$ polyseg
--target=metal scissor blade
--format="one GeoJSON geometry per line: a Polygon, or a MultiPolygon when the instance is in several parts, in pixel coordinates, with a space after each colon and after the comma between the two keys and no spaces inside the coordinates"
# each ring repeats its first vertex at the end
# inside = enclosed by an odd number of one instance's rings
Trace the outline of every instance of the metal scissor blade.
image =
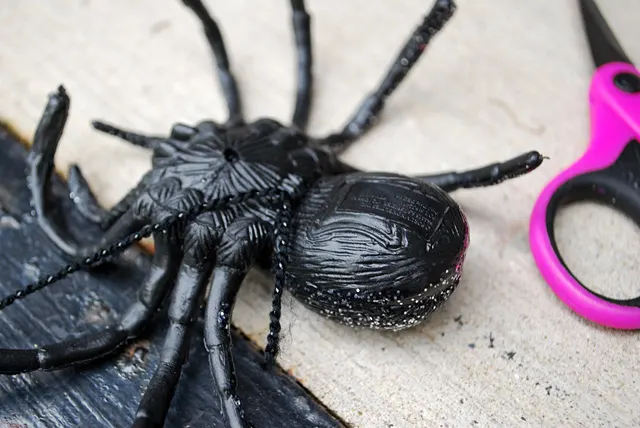
{"type": "Polygon", "coordinates": [[[633,64],[627,56],[597,6],[594,0],[579,0],[582,15],[586,34],[589,42],[593,59],[596,67],[612,62],[623,62],[633,64]]]}

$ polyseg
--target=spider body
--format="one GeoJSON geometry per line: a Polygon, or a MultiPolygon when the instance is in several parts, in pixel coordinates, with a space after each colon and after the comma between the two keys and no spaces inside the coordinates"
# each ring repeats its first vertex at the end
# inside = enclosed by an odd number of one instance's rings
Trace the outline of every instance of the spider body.
{"type": "MultiPolygon", "coordinates": [[[[136,217],[146,218],[155,224],[173,213],[195,207],[207,201],[225,200],[239,194],[251,193],[260,194],[276,189],[294,192],[305,182],[311,182],[316,177],[345,172],[345,167],[330,150],[313,142],[305,135],[270,119],[263,119],[250,123],[226,127],[207,121],[193,127],[182,124],[175,125],[169,138],[155,140],[149,144],[153,150],[152,169],[144,175],[129,197],[135,198],[133,205],[136,217]]],[[[260,199],[249,199],[219,211],[208,211],[197,216],[197,223],[205,223],[212,229],[222,231],[235,221],[253,220],[261,222],[269,229],[273,229],[279,207],[271,203],[260,203],[260,199]]],[[[103,123],[95,122],[96,128],[108,133],[130,139],[135,137],[103,123]]],[[[83,193],[84,189],[78,189],[76,193],[83,193]]]]}
{"type": "Polygon", "coordinates": [[[462,265],[469,240],[468,225],[464,214],[457,203],[445,192],[438,187],[422,181],[394,174],[357,172],[321,179],[308,191],[297,210],[293,223],[293,235],[289,259],[289,275],[288,288],[295,297],[317,312],[336,321],[360,327],[397,330],[413,326],[423,320],[446,300],[459,282],[462,265]]]}
{"type": "Polygon", "coordinates": [[[463,211],[447,193],[457,189],[488,186],[535,170],[544,158],[535,150],[510,160],[467,171],[409,177],[396,174],[363,172],[340,161],[337,156],[371,128],[390,94],[394,91],[456,8],[451,0],[439,0],[414,30],[379,85],[363,101],[341,131],[320,138],[310,136],[305,129],[310,110],[312,73],[310,18],[301,0],[290,0],[298,61],[298,89],[290,127],[267,118],[247,123],[243,117],[237,85],[218,26],[199,0],[182,0],[201,23],[213,53],[229,113],[226,122],[203,121],[194,126],[175,124],[168,136],[145,136],[100,122],[92,124],[96,129],[153,151],[151,169],[123,199],[108,210],[100,207],[77,166],[69,171],[68,189],[79,211],[105,229],[101,238],[83,245],[51,216],[51,204],[55,202],[49,184],[55,154],[69,113],[70,99],[62,86],[50,97],[36,131],[29,157],[28,179],[34,212],[43,231],[75,262],[0,300],[0,310],[74,272],[106,263],[137,241],[150,236],[156,245],[151,268],[133,303],[112,326],[61,342],[28,349],[0,349],[0,373],[11,374],[56,369],[107,356],[144,333],[166,301],[170,323],[158,367],[143,395],[132,427],[162,427],[187,354],[191,329],[201,304],[206,305],[204,339],[217,395],[230,428],[251,426],[237,392],[229,326],[236,295],[249,269],[256,264],[272,270],[275,281],[264,367],[272,365],[278,352],[282,292],[285,287],[310,308],[341,323],[375,328],[402,329],[420,322],[446,300],[458,283],[470,235],[463,211]]]}

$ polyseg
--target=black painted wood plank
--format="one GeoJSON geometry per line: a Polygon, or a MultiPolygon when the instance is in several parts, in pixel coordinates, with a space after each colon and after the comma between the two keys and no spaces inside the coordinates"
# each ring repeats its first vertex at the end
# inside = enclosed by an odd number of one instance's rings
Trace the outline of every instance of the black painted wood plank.
{"type": "MultiPolygon", "coordinates": [[[[0,376],[0,427],[127,427],[131,422],[141,395],[156,365],[166,326],[166,317],[160,317],[156,328],[128,348],[97,363],[55,372],[42,372],[13,376],[0,376]]],[[[130,250],[119,260],[116,268],[105,269],[94,273],[80,272],[16,303],[0,313],[0,348],[28,348],[38,344],[45,344],[99,328],[120,314],[134,298],[135,292],[149,266],[149,256],[136,247],[130,250]]],[[[55,271],[68,262],[43,234],[29,213],[29,199],[24,177],[26,149],[4,126],[0,128],[0,295],[4,296],[45,274],[55,271]]],[[[261,355],[256,347],[234,329],[234,352],[239,378],[239,391],[244,400],[247,412],[256,427],[311,428],[340,427],[344,426],[289,376],[281,370],[266,372],[260,368],[261,355]]],[[[219,412],[220,407],[209,372],[202,337],[202,323],[200,319],[191,348],[191,352],[168,416],[166,427],[225,427],[219,412]]],[[[60,178],[56,177],[54,183],[60,202],[60,210],[65,212],[75,236],[90,236],[99,232],[74,211],[60,178]]]]}

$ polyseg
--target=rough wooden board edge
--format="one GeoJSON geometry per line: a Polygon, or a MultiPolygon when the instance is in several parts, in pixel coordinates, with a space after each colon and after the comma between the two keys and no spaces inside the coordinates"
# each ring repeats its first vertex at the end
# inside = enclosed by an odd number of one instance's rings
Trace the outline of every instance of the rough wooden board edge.
{"type": "MultiPolygon", "coordinates": [[[[156,366],[164,329],[164,318],[160,318],[157,331],[132,343],[124,352],[80,369],[68,369],[57,372],[0,377],[0,423],[13,423],[31,427],[70,426],[121,427],[129,424],[144,388],[156,366]]],[[[116,269],[101,271],[95,274],[79,273],[6,309],[0,318],[0,343],[8,348],[31,347],[34,343],[43,344],[96,328],[110,321],[132,301],[136,288],[149,264],[148,254],[135,248],[128,251],[116,269]]],[[[51,272],[67,263],[28,215],[28,195],[24,178],[26,148],[31,145],[10,126],[0,121],[0,146],[4,152],[0,157],[0,241],[0,263],[5,269],[0,286],[2,297],[43,273],[51,272]]],[[[346,423],[324,406],[302,385],[278,367],[272,372],[264,372],[260,367],[261,356],[259,348],[241,332],[234,328],[234,352],[238,369],[240,394],[245,400],[247,411],[257,427],[345,427],[346,423]]],[[[168,416],[167,427],[224,427],[201,340],[197,340],[203,328],[200,319],[191,348],[191,353],[168,416]]],[[[61,197],[61,209],[70,211],[71,226],[77,234],[91,232],[93,227],[71,209],[71,200],[61,197]]],[[[53,179],[57,196],[65,196],[61,174],[53,179]]]]}

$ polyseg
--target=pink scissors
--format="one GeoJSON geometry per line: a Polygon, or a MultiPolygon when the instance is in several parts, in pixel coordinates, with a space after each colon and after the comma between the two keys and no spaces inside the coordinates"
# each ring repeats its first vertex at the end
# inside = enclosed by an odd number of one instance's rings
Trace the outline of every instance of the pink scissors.
{"type": "Polygon", "coordinates": [[[610,205],[626,214],[640,226],[640,72],[625,54],[593,0],[579,0],[585,30],[596,69],[591,82],[589,93],[591,128],[591,141],[586,151],[579,160],[561,173],[544,188],[535,205],[531,216],[529,239],[534,259],[544,278],[558,297],[578,314],[601,325],[621,329],[640,329],[640,297],[627,300],[619,300],[606,297],[591,290],[573,275],[562,259],[555,241],[553,224],[557,209],[566,204],[581,200],[594,200],[610,205]]]}

